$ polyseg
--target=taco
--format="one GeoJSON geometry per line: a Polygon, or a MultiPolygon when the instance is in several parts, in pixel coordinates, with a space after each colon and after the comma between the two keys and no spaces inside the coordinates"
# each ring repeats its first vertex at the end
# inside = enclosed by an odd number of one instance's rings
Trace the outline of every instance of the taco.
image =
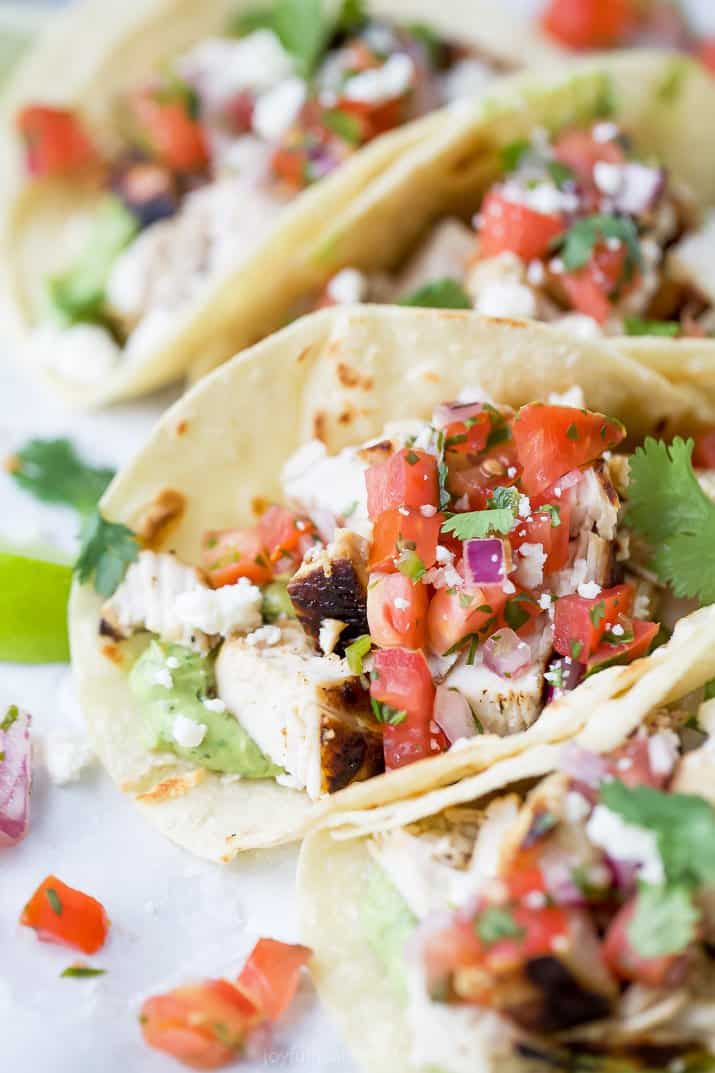
{"type": "Polygon", "coordinates": [[[715,169],[707,146],[687,147],[688,116],[715,107],[715,83],[698,65],[684,58],[662,53],[632,53],[598,60],[537,88],[533,80],[519,91],[503,87],[464,108],[462,121],[416,147],[355,202],[349,226],[341,218],[305,252],[306,269],[329,262],[336,268],[326,286],[313,292],[314,307],[358,301],[474,309],[484,315],[541,320],[561,331],[587,338],[612,337],[624,353],[679,382],[692,383],[712,394],[715,381],[715,298],[712,251],[715,228],[715,169]]]}
{"type": "Polygon", "coordinates": [[[303,845],[299,867],[299,896],[304,939],[314,950],[312,970],[321,998],[335,1018],[361,1067],[373,1073],[508,1071],[600,1070],[710,1069],[715,1055],[715,960],[711,941],[715,924],[715,712],[712,699],[695,711],[680,695],[703,677],[695,674],[670,693],[668,706],[656,705],[635,730],[626,704],[606,704],[581,735],[565,745],[540,746],[495,766],[478,781],[469,780],[443,809],[360,840],[337,841],[326,832],[312,833],[303,845]]]}
{"type": "Polygon", "coordinates": [[[520,62],[502,19],[481,19],[474,4],[467,17],[450,1],[433,14],[425,3],[374,4],[368,13],[361,3],[279,0],[260,8],[227,0],[135,0],[110,6],[91,1],[76,6],[39,45],[13,84],[6,108],[17,135],[9,155],[16,158],[6,224],[11,296],[30,338],[23,355],[72,401],[90,403],[141,394],[182,375],[193,358],[216,364],[286,322],[303,288],[291,262],[291,251],[309,243],[403,152],[449,120],[408,123],[483,87],[492,76],[511,70],[520,62]],[[49,88],[47,72],[60,66],[63,74],[49,88]]]}
{"type": "MultiPolygon", "coordinates": [[[[490,321],[468,313],[360,307],[307,316],[215,372],[168,412],[134,462],[115,479],[87,530],[70,612],[72,658],[90,731],[109,773],[165,833],[201,855],[226,859],[243,849],[294,839],[338,809],[370,808],[454,782],[537,742],[570,736],[602,701],[630,690],[649,670],[648,650],[693,603],[668,610],[664,577],[682,597],[714,598],[710,567],[710,504],[693,475],[686,442],[651,442],[638,465],[639,498],[630,496],[640,535],[629,538],[620,521],[627,476],[627,457],[619,452],[626,421],[632,445],[653,432],[667,438],[714,418],[668,381],[598,345],[560,338],[546,328],[490,321]],[[642,541],[663,554],[655,573],[642,541]],[[669,526],[698,530],[674,544],[669,526]],[[648,499],[654,477],[664,501],[648,499]]],[[[688,671],[695,653],[676,645],[662,689],[688,671]]]]}

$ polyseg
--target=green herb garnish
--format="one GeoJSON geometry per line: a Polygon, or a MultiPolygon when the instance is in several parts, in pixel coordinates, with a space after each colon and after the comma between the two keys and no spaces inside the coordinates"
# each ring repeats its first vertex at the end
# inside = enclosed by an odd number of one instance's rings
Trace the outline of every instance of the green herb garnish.
{"type": "Polygon", "coordinates": [[[371,697],[371,707],[374,715],[378,722],[395,726],[402,724],[407,719],[407,712],[404,710],[398,710],[384,703],[378,701],[373,697],[371,697]]]}
{"type": "Polygon", "coordinates": [[[114,469],[89,465],[79,457],[70,441],[64,439],[32,439],[8,460],[7,468],[13,480],[26,491],[44,502],[68,505],[83,514],[91,512],[114,476],[114,469]]]}
{"type": "Polygon", "coordinates": [[[620,240],[626,247],[626,269],[630,272],[642,263],[637,229],[631,219],[603,214],[596,214],[577,221],[571,226],[559,242],[563,242],[561,250],[561,257],[567,270],[572,271],[579,269],[588,263],[598,242],[603,239],[611,238],[620,240]]]}
{"type": "Polygon", "coordinates": [[[46,897],[54,913],[58,916],[62,916],[63,909],[61,901],[55,889],[48,886],[45,890],[46,897]]]}
{"type": "Polygon", "coordinates": [[[522,938],[525,930],[519,926],[509,910],[496,906],[490,906],[480,913],[475,922],[475,930],[481,941],[487,945],[491,945],[503,939],[512,938],[522,938]]]}
{"type": "Polygon", "coordinates": [[[510,508],[495,509],[454,514],[444,522],[441,528],[443,532],[451,533],[462,541],[484,537],[491,533],[507,534],[514,526],[514,513],[510,508]]]}
{"type": "Polygon", "coordinates": [[[60,975],[61,978],[88,978],[97,977],[106,974],[107,970],[83,965],[71,965],[63,970],[60,975]]]}
{"type": "Polygon", "coordinates": [[[680,323],[673,321],[667,321],[649,320],[634,316],[624,317],[624,328],[627,336],[654,336],[674,338],[680,333],[680,323]]]}
{"type": "Polygon", "coordinates": [[[454,309],[472,309],[473,303],[461,284],[455,278],[446,277],[430,282],[398,300],[399,305],[415,307],[454,309]]]}
{"type": "Polygon", "coordinates": [[[135,535],[126,525],[106,521],[99,512],[95,512],[86,518],[81,534],[81,550],[74,568],[80,582],[84,583],[94,576],[94,589],[101,595],[108,598],[114,593],[122,580],[130,563],[137,559],[139,552],[139,545],[135,535]]]}
{"type": "Polygon", "coordinates": [[[359,637],[345,648],[345,655],[351,672],[356,675],[361,675],[363,672],[363,659],[371,651],[372,643],[372,639],[368,633],[359,637]]]}

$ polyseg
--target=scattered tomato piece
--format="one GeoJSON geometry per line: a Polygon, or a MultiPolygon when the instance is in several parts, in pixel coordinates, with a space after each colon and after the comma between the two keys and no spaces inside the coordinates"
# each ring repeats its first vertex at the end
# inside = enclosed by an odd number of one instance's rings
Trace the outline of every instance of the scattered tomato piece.
{"type": "Polygon", "coordinates": [[[625,437],[625,430],[621,422],[595,412],[579,410],[573,407],[534,403],[523,406],[515,418],[512,430],[520,463],[523,469],[522,482],[528,496],[538,496],[563,475],[596,459],[605,451],[618,445],[625,437]]]}
{"type": "Polygon", "coordinates": [[[579,50],[611,48],[621,43],[631,29],[636,25],[638,8],[635,0],[549,0],[541,18],[542,25],[547,32],[568,48],[579,50]]]}
{"type": "Polygon", "coordinates": [[[297,991],[302,967],[308,963],[312,952],[307,946],[288,944],[265,937],[257,942],[237,980],[237,987],[261,1012],[264,1019],[273,1021],[278,1019],[290,1005],[297,991]]]}
{"type": "Polygon", "coordinates": [[[257,527],[243,529],[231,529],[219,531],[210,531],[205,534],[202,543],[202,553],[203,563],[211,585],[216,588],[235,583],[241,577],[246,577],[259,586],[270,581],[273,575],[268,553],[257,527]]]}
{"type": "Polygon", "coordinates": [[[586,663],[599,648],[605,633],[620,623],[620,616],[629,614],[633,602],[634,590],[631,584],[623,584],[602,590],[593,598],[572,594],[560,598],[556,605],[554,623],[554,648],[560,655],[569,656],[576,662],[586,663]]]}
{"type": "Polygon", "coordinates": [[[28,173],[35,177],[50,177],[69,173],[94,162],[97,156],[95,149],[78,116],[70,110],[43,105],[29,105],[18,113],[16,124],[25,144],[25,162],[28,173]]]}
{"type": "Polygon", "coordinates": [[[105,943],[110,923],[102,904],[92,897],[65,884],[55,876],[49,875],[40,885],[24,908],[20,920],[20,924],[33,928],[42,941],[57,943],[75,948],[87,954],[96,953],[105,943]]]}
{"type": "Polygon", "coordinates": [[[396,722],[385,722],[383,741],[386,769],[391,770],[435,754],[448,748],[447,738],[433,721],[435,690],[428,664],[422,651],[413,652],[403,648],[378,649],[374,654],[374,668],[370,691],[373,699],[400,714],[395,716],[396,722]]]}
{"type": "Polygon", "coordinates": [[[143,135],[148,139],[150,150],[157,159],[171,169],[180,172],[199,171],[208,164],[209,156],[208,148],[202,127],[189,113],[185,102],[180,100],[160,101],[152,93],[143,92],[136,95],[131,103],[143,135]]]}
{"type": "Polygon", "coordinates": [[[481,209],[479,234],[480,238],[480,258],[494,257],[503,252],[512,252],[525,261],[540,258],[548,252],[551,242],[564,231],[564,221],[560,215],[541,213],[519,202],[510,201],[497,190],[493,190],[486,197],[481,209]]]}
{"type": "Polygon", "coordinates": [[[433,454],[424,451],[405,448],[395,453],[387,461],[371,465],[365,473],[369,517],[374,520],[386,511],[402,507],[415,508],[438,505],[439,499],[437,460],[433,454]]]}

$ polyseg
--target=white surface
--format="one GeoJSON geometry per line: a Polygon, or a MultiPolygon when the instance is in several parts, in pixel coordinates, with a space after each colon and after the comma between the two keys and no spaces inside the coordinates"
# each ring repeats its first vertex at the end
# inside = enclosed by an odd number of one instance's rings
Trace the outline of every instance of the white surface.
{"type": "MultiPolygon", "coordinates": [[[[163,840],[147,826],[97,767],[84,774],[78,785],[52,786],[40,761],[35,768],[30,835],[21,846],[0,853],[0,1069],[20,1073],[168,1073],[181,1067],[144,1046],[135,1016],[142,996],[194,979],[236,973],[254,940],[263,933],[292,941],[298,939],[293,884],[296,853],[293,849],[246,855],[228,869],[197,861],[163,840]],[[23,905],[45,875],[52,873],[101,899],[113,922],[107,947],[89,961],[109,971],[97,980],[59,979],[59,972],[76,958],[71,951],[38,942],[33,932],[16,924],[23,905]]],[[[120,466],[140,444],[171,394],[96,416],[70,414],[19,373],[3,351],[0,367],[0,455],[5,455],[32,435],[69,435],[89,459],[120,466]]],[[[248,1073],[275,1068],[291,1073],[352,1073],[354,1066],[306,985],[296,1006],[274,1036],[272,1050],[257,1061],[238,1063],[248,1073]]],[[[61,667],[22,668],[4,665],[0,670],[0,705],[16,702],[33,713],[35,738],[75,727],[80,716],[73,708],[68,669],[61,667]]],[[[10,480],[0,473],[0,537],[19,539],[42,535],[71,553],[77,525],[71,512],[44,506],[17,491],[10,480]]],[[[715,30],[715,10],[704,0],[690,6],[715,30]]],[[[514,8],[534,7],[528,0],[512,0],[514,8]]]]}

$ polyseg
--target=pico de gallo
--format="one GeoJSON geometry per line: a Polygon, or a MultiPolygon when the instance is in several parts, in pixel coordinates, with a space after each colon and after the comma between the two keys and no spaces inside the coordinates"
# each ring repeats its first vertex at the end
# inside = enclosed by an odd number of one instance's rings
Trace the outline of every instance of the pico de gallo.
{"type": "Polygon", "coordinates": [[[425,24],[399,24],[371,17],[360,3],[348,3],[334,16],[324,4],[307,24],[291,0],[275,0],[271,6],[234,21],[224,34],[206,38],[164,64],[157,75],[116,100],[117,138],[110,151],[98,133],[89,129],[81,113],[39,101],[29,103],[16,115],[28,179],[86,179],[105,191],[88,226],[85,249],[71,243],[73,261],[45,280],[36,356],[68,379],[102,378],[120,358],[122,346],[138,348],[170,329],[174,316],[275,226],[276,213],[300,191],[331,173],[357,150],[380,135],[478,89],[509,64],[458,41],[444,38],[425,24]],[[58,342],[60,333],[71,333],[72,341],[58,342]]]}
{"type": "Polygon", "coordinates": [[[300,983],[301,970],[308,962],[311,952],[308,948],[263,938],[257,942],[236,980],[216,979],[179,987],[167,993],[151,997],[143,1003],[139,1018],[144,1039],[150,1046],[171,1056],[193,1069],[208,1070],[220,1068],[249,1053],[254,1044],[257,1056],[266,1029],[279,1019],[292,1003],[300,983]]]}
{"type": "MultiPolygon", "coordinates": [[[[558,1068],[572,1068],[578,1057],[618,1057],[621,1069],[668,1068],[715,1050],[712,1031],[715,858],[707,847],[715,837],[715,810],[710,789],[715,752],[702,720],[698,727],[690,714],[663,709],[614,751],[601,755],[572,744],[563,746],[558,770],[531,789],[464,806],[370,839],[369,848],[382,882],[363,916],[364,930],[387,903],[384,882],[393,887],[391,913],[397,896],[413,925],[400,952],[415,1067],[435,1064],[448,1073],[464,1069],[459,1056],[481,1054],[487,1064],[516,1055],[558,1068]]],[[[392,945],[385,931],[374,951],[382,958],[392,945]]]]}
{"type": "Polygon", "coordinates": [[[333,277],[316,303],[321,306],[360,301],[398,301],[404,304],[472,309],[489,316],[529,318],[549,322],[586,339],[609,335],[648,335],[670,338],[711,336],[715,330],[711,276],[712,219],[700,220],[687,191],[654,160],[639,157],[637,144],[610,119],[585,128],[566,129],[552,137],[543,129],[535,129],[530,140],[512,142],[502,150],[503,174],[484,194],[472,227],[452,217],[438,223],[397,277],[366,276],[349,267],[333,277]]]}
{"type": "Polygon", "coordinates": [[[598,49],[641,47],[661,47],[691,53],[701,60],[709,70],[715,72],[715,55],[712,37],[699,35],[689,21],[683,5],[673,0],[547,0],[541,12],[540,20],[543,30],[562,47],[578,51],[598,49]]]}
{"type": "MultiPolygon", "coordinates": [[[[316,799],[353,783],[442,753],[482,732],[505,736],[529,728],[548,705],[603,669],[638,660],[664,641],[674,621],[669,592],[693,599],[677,607],[676,617],[713,598],[708,535],[715,508],[697,483],[690,459],[692,443],[649,441],[631,457],[620,453],[627,431],[619,421],[583,407],[573,396],[511,409],[484,399],[441,404],[428,421],[388,424],[383,437],[330,456],[320,441],[306,443],[286,462],[282,475],[284,504],[255,501],[255,524],[205,532],[200,567],[151,549],[152,535],[140,526],[136,534],[100,519],[79,562],[80,580],[93,580],[105,598],[98,634],[102,652],[138,634],[148,642],[137,659],[133,644],[129,685],[145,745],[215,772],[276,781],[316,799]],[[691,565],[701,553],[678,528],[680,516],[702,517],[702,566],[693,585],[691,565]],[[657,565],[660,545],[668,546],[663,573],[657,565]],[[120,557],[126,565],[106,582],[120,557]],[[665,528],[665,519],[675,519],[676,533],[665,528]]],[[[698,452],[705,453],[711,433],[699,435],[698,452]]],[[[157,504],[147,504],[146,518],[157,518],[157,504]]]]}

